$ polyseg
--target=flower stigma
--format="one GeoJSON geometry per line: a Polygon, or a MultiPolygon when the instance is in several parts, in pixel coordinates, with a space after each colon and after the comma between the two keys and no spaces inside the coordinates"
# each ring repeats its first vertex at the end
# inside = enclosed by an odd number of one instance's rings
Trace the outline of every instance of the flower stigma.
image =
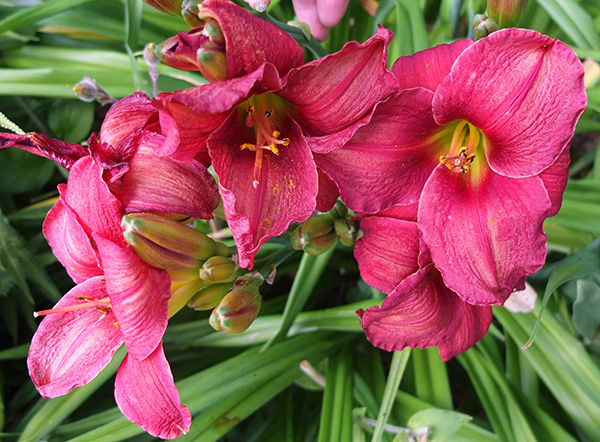
{"type": "Polygon", "coordinates": [[[475,152],[480,143],[481,137],[479,130],[471,124],[465,121],[460,121],[454,128],[450,145],[449,154],[440,156],[438,160],[450,170],[456,173],[466,174],[471,170],[471,166],[476,157],[475,152]]]}
{"type": "Polygon", "coordinates": [[[276,128],[274,106],[268,93],[264,95],[252,96],[248,101],[243,104],[245,113],[247,112],[245,123],[248,128],[254,128],[256,137],[256,143],[245,143],[240,146],[241,150],[249,150],[255,152],[255,158],[252,187],[257,188],[259,183],[263,160],[264,151],[269,151],[278,156],[279,154],[279,146],[287,147],[290,142],[289,138],[280,138],[281,134],[276,128]]]}

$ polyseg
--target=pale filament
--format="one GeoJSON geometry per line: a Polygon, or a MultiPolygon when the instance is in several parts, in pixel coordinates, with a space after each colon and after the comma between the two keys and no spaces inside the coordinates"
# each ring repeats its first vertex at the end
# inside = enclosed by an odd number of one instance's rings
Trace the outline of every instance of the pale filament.
{"type": "Polygon", "coordinates": [[[105,314],[111,309],[110,300],[108,297],[94,300],[86,296],[81,296],[76,298],[76,300],[85,302],[64,307],[45,310],[34,312],[34,317],[45,316],[45,315],[75,311],[87,308],[95,308],[105,314]]]}
{"type": "Polygon", "coordinates": [[[253,187],[257,189],[259,182],[260,174],[262,169],[264,150],[269,151],[276,155],[280,155],[278,146],[288,146],[291,141],[287,138],[279,139],[281,133],[275,129],[275,125],[273,111],[269,105],[269,98],[266,96],[253,96],[250,100],[251,104],[247,107],[247,114],[245,123],[248,128],[254,127],[256,131],[256,144],[248,143],[244,143],[239,147],[243,150],[250,150],[255,152],[255,159],[253,175],[253,187]]]}

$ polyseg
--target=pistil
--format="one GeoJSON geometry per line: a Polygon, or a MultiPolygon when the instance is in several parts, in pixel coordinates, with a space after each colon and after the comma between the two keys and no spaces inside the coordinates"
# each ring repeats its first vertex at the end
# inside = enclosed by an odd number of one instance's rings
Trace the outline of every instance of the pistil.
{"type": "Polygon", "coordinates": [[[253,187],[257,189],[259,182],[262,168],[264,151],[269,151],[276,155],[279,155],[279,146],[288,146],[291,141],[287,138],[279,138],[282,134],[276,130],[274,112],[269,102],[269,97],[266,95],[252,96],[246,109],[247,114],[245,123],[247,127],[255,129],[256,135],[256,144],[245,143],[240,146],[241,150],[249,150],[255,152],[255,159],[253,175],[253,187]]]}
{"type": "Polygon", "coordinates": [[[439,160],[443,164],[450,170],[457,173],[468,173],[476,156],[475,151],[479,144],[481,138],[478,130],[471,124],[461,120],[455,127],[450,147],[449,155],[445,156],[440,156],[439,160]]]}
{"type": "Polygon", "coordinates": [[[95,308],[99,311],[105,315],[111,310],[110,300],[108,297],[95,300],[93,300],[87,296],[79,296],[75,299],[78,301],[82,301],[81,303],[59,308],[45,310],[34,312],[33,316],[36,317],[43,316],[51,314],[62,313],[71,311],[75,311],[88,308],[95,308]]]}

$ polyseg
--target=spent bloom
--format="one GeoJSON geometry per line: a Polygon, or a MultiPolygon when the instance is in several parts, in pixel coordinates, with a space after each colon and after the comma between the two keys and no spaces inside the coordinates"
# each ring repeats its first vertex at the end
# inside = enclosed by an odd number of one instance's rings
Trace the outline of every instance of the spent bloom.
{"type": "MultiPolygon", "coordinates": [[[[251,52],[233,62],[238,63],[231,72],[250,72],[243,75],[179,92],[159,95],[154,102],[160,112],[160,123],[168,128],[168,140],[156,149],[157,154],[185,161],[209,155],[218,178],[225,214],[238,248],[240,267],[251,267],[256,252],[265,241],[284,232],[292,221],[304,221],[316,209],[324,212],[332,206],[337,196],[337,188],[326,175],[318,171],[313,158],[313,152],[326,152],[342,145],[369,118],[375,104],[396,90],[397,83],[386,67],[386,48],[392,34],[382,28],[364,44],[350,42],[339,52],[302,66],[303,51],[295,41],[277,31],[259,51],[269,56],[269,60],[255,67],[251,52]],[[284,58],[277,57],[283,47],[288,55],[284,58]]],[[[268,35],[272,29],[256,17],[260,31],[268,35]]],[[[203,4],[211,7],[220,2],[209,0],[203,4]]],[[[239,14],[250,14],[240,8],[239,14]]],[[[254,29],[244,29],[252,35],[254,29]]]]}
{"type": "Polygon", "coordinates": [[[476,42],[464,40],[448,45],[442,45],[397,60],[392,68],[402,90],[377,107],[369,125],[363,126],[345,146],[326,155],[315,155],[316,162],[339,186],[342,200],[355,210],[374,214],[393,206],[418,202],[417,226],[445,285],[470,304],[501,304],[524,278],[538,270],[544,263],[546,238],[542,228],[543,219],[558,213],[567,179],[568,148],[576,123],[586,104],[582,66],[573,51],[561,42],[528,30],[506,28],[476,42]]]}

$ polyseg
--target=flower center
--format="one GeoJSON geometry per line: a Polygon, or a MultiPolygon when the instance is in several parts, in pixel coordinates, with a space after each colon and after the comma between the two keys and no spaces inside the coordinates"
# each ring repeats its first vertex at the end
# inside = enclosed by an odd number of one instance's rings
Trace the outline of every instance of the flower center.
{"type": "Polygon", "coordinates": [[[459,121],[454,128],[450,145],[449,155],[439,156],[439,161],[443,164],[450,170],[456,173],[461,173],[465,174],[471,170],[472,164],[476,157],[475,152],[481,141],[481,136],[479,130],[471,124],[465,121],[459,121]]]}
{"type": "Polygon", "coordinates": [[[270,94],[253,96],[243,104],[245,113],[247,112],[245,124],[250,128],[254,128],[256,136],[256,143],[245,143],[240,146],[241,150],[249,150],[255,152],[255,160],[253,178],[253,187],[257,188],[259,183],[261,168],[262,170],[263,155],[264,151],[269,151],[276,155],[279,155],[279,146],[288,146],[290,142],[289,138],[281,138],[281,133],[276,129],[274,108],[274,104],[270,94]]]}

